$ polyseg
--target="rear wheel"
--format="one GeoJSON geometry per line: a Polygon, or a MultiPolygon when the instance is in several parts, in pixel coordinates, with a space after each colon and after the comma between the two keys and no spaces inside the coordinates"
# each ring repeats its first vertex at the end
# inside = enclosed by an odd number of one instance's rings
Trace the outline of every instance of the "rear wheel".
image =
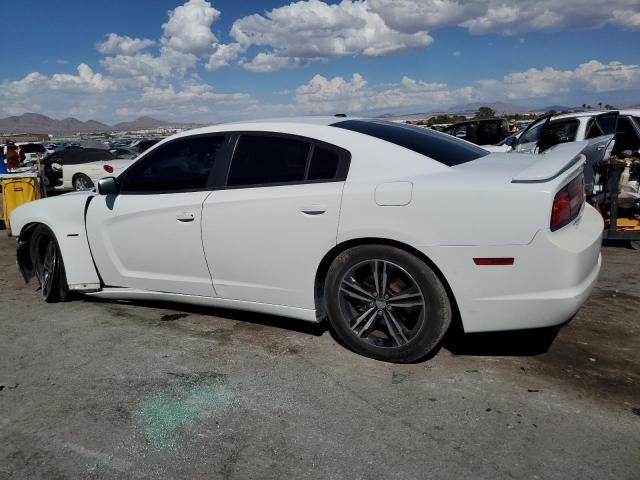
{"type": "Polygon", "coordinates": [[[402,363],[415,361],[425,356],[436,347],[451,323],[451,307],[447,293],[438,276],[422,261],[410,253],[395,247],[372,245],[352,248],[340,254],[330,267],[325,286],[325,295],[330,322],[339,338],[350,348],[360,354],[385,361],[402,363]]]}
{"type": "Polygon", "coordinates": [[[55,237],[51,231],[46,227],[42,225],[37,227],[32,236],[30,243],[30,251],[31,259],[37,279],[39,283],[42,296],[45,301],[51,303],[61,301],[66,301],[69,297],[69,292],[63,260],[55,237]]]}
{"type": "Polygon", "coordinates": [[[79,191],[88,190],[95,187],[92,181],[86,174],[81,173],[74,175],[72,182],[74,190],[79,191]]]}

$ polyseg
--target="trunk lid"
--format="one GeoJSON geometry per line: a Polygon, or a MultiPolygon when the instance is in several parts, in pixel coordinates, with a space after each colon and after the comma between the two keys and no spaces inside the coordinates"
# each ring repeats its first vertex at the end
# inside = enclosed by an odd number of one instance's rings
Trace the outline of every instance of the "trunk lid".
{"type": "Polygon", "coordinates": [[[521,184],[525,183],[538,184],[548,183],[555,180],[567,178],[583,168],[585,157],[581,152],[589,143],[582,141],[562,144],[552,148],[542,154],[494,153],[470,162],[453,167],[457,171],[465,176],[471,176],[482,178],[484,182],[521,184]]]}

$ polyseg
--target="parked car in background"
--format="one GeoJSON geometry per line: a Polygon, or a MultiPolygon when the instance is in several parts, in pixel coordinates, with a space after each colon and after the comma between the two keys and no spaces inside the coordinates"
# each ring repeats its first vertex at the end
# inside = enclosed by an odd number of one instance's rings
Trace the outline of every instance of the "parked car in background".
{"type": "MultiPolygon", "coordinates": [[[[592,111],[571,113],[559,115],[545,115],[533,122],[519,135],[513,136],[506,140],[500,151],[506,152],[529,153],[542,153],[559,144],[581,141],[587,141],[588,145],[583,152],[586,158],[585,175],[585,185],[587,194],[595,193],[596,177],[593,169],[602,160],[627,150],[637,153],[640,151],[640,110],[624,110],[620,111],[592,111]]],[[[490,150],[496,151],[495,147],[490,150]]]]}
{"type": "Polygon", "coordinates": [[[130,149],[131,148],[139,153],[142,153],[160,141],[159,139],[142,139],[144,140],[140,140],[136,141],[130,145],[130,149]]]}
{"type": "Polygon", "coordinates": [[[510,135],[508,128],[508,124],[507,119],[493,118],[491,119],[477,119],[453,124],[441,130],[443,132],[468,141],[477,145],[494,145],[510,135]]]}
{"type": "Polygon", "coordinates": [[[102,178],[95,192],[58,196],[26,204],[13,211],[10,222],[18,239],[18,264],[26,280],[36,276],[44,301],[65,300],[71,290],[104,299],[164,300],[269,313],[315,322],[328,318],[340,339],[355,352],[385,361],[408,362],[422,358],[436,347],[456,316],[467,333],[557,326],[569,320],[587,299],[598,277],[603,219],[584,199],[582,170],[584,142],[562,145],[542,156],[492,154],[475,145],[433,130],[379,120],[324,117],[236,123],[197,129],[170,137],[143,154],[116,178],[102,178]]]}
{"type": "Polygon", "coordinates": [[[20,148],[25,157],[24,162],[31,162],[36,160],[37,156],[39,156],[41,160],[47,156],[53,153],[53,150],[49,150],[42,143],[36,142],[25,142],[23,143],[16,143],[16,146],[20,148]]]}
{"type": "Polygon", "coordinates": [[[136,157],[140,153],[136,149],[129,147],[125,147],[120,146],[109,149],[111,153],[119,158],[126,159],[132,159],[136,157]]]}
{"type": "Polygon", "coordinates": [[[73,148],[52,154],[46,159],[44,171],[50,187],[57,190],[85,190],[93,188],[100,178],[107,176],[117,175],[133,161],[129,158],[119,158],[107,150],[91,148],[73,148]]]}

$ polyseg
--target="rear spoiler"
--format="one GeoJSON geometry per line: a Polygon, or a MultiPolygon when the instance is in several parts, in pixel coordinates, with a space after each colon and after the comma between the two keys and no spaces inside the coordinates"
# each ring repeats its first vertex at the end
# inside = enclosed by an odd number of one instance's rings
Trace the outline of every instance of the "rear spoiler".
{"type": "Polygon", "coordinates": [[[536,155],[536,161],[530,166],[513,177],[512,183],[542,183],[550,181],[556,178],[577,165],[583,165],[586,160],[585,156],[581,153],[588,145],[588,141],[579,141],[560,144],[540,155],[536,155]]]}

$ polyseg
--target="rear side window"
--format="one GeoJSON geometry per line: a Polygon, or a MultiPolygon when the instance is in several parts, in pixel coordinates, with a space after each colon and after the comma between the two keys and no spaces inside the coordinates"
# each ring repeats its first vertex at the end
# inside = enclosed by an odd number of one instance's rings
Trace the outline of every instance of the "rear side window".
{"type": "Polygon", "coordinates": [[[335,123],[332,126],[365,134],[400,146],[421,154],[446,165],[453,166],[465,163],[486,156],[489,152],[481,148],[458,139],[452,136],[431,129],[427,129],[404,124],[399,124],[378,120],[349,120],[335,123]]]}
{"type": "Polygon", "coordinates": [[[328,182],[345,180],[348,169],[350,156],[346,150],[310,139],[280,135],[263,135],[255,133],[240,134],[232,160],[227,181],[228,187],[282,185],[309,182],[328,182]]]}
{"type": "Polygon", "coordinates": [[[310,149],[310,145],[306,142],[287,138],[272,136],[242,135],[238,141],[231,165],[227,182],[228,186],[241,186],[297,182],[303,181],[310,149]]]}
{"type": "Polygon", "coordinates": [[[219,150],[223,144],[225,136],[207,136],[182,139],[163,145],[142,158],[125,171],[121,191],[131,193],[149,193],[191,191],[206,188],[210,172],[214,165],[219,150]]]}
{"type": "Polygon", "coordinates": [[[321,147],[315,146],[311,159],[308,175],[308,180],[326,180],[335,178],[336,176],[339,165],[339,156],[337,152],[321,147]]]}

